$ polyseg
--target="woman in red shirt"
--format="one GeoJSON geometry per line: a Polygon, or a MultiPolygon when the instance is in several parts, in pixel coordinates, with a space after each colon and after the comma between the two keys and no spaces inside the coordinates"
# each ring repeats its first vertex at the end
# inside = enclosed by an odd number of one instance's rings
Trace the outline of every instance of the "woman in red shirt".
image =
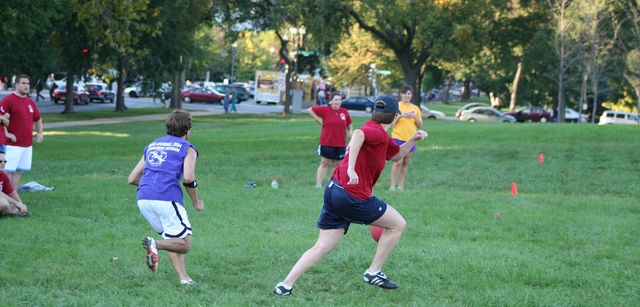
{"type": "Polygon", "coordinates": [[[345,129],[350,138],[353,130],[351,119],[349,113],[345,108],[341,108],[342,98],[339,94],[333,94],[329,106],[315,106],[308,109],[308,112],[322,127],[317,153],[322,158],[316,174],[316,188],[320,188],[328,170],[330,164],[335,168],[339,165],[340,161],[344,158],[346,145],[345,129]]]}

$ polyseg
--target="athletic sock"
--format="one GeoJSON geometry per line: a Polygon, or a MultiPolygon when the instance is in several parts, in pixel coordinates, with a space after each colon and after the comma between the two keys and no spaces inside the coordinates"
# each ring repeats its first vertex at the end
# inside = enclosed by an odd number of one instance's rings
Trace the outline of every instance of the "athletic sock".
{"type": "Polygon", "coordinates": [[[280,287],[281,286],[285,288],[287,290],[291,290],[292,288],[292,286],[287,285],[282,282],[281,282],[277,284],[276,287],[280,287]]]}
{"type": "Polygon", "coordinates": [[[383,270],[380,270],[376,272],[371,272],[367,269],[365,273],[371,275],[376,275],[382,271],[383,270]]]}

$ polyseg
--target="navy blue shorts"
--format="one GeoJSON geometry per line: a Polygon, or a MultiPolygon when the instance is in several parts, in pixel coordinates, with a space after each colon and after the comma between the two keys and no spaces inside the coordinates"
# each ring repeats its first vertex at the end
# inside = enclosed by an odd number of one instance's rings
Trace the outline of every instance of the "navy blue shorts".
{"type": "Polygon", "coordinates": [[[344,228],[346,234],[351,223],[364,224],[369,224],[379,219],[385,212],[387,208],[387,204],[381,200],[373,196],[365,200],[361,200],[351,195],[332,178],[325,188],[324,201],[324,205],[316,226],[321,229],[337,229],[344,228]]]}
{"type": "Polygon", "coordinates": [[[345,154],[346,150],[346,147],[335,147],[319,145],[318,148],[317,153],[321,156],[328,159],[335,160],[340,160],[344,159],[345,154]]]}

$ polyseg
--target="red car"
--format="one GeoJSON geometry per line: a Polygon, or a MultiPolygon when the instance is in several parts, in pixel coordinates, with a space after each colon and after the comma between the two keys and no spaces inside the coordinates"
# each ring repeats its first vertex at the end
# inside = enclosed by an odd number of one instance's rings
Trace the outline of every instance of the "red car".
{"type": "Polygon", "coordinates": [[[206,88],[193,87],[185,91],[181,92],[181,98],[185,103],[189,103],[197,101],[219,103],[223,100],[224,96],[212,89],[206,88]]]}
{"type": "Polygon", "coordinates": [[[535,106],[528,106],[523,108],[516,112],[508,112],[504,115],[509,115],[514,117],[519,122],[541,122],[543,123],[550,122],[551,118],[551,114],[545,110],[541,107],[535,106]]]}
{"type": "MultiPolygon", "coordinates": [[[[77,86],[74,86],[73,89],[74,93],[73,94],[73,100],[75,104],[77,104],[81,102],[85,104],[89,104],[89,93],[84,91],[78,91],[77,86]]],[[[60,101],[65,101],[66,97],[66,86],[63,85],[54,91],[53,96],[54,102],[56,105],[60,101]]]]}

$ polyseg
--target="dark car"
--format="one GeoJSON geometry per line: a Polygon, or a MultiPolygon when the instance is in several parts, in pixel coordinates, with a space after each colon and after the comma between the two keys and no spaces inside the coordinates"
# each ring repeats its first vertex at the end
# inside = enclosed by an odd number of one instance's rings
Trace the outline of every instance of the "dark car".
{"type": "Polygon", "coordinates": [[[105,103],[107,101],[113,104],[115,95],[112,91],[107,88],[106,84],[86,84],[89,95],[89,101],[91,102],[95,100],[105,103]]]}
{"type": "Polygon", "coordinates": [[[246,89],[241,85],[232,85],[222,84],[218,84],[213,87],[216,91],[217,91],[223,95],[225,94],[227,88],[230,88],[231,93],[233,93],[233,89],[235,89],[237,94],[238,102],[244,101],[248,100],[249,96],[249,95],[246,89]]]}
{"type": "Polygon", "coordinates": [[[351,110],[363,110],[369,113],[373,111],[375,104],[374,100],[369,97],[349,97],[351,98],[343,99],[341,107],[351,110]]]}
{"type": "Polygon", "coordinates": [[[182,99],[185,103],[189,103],[197,101],[206,102],[220,103],[223,98],[224,98],[222,94],[214,90],[207,88],[193,87],[180,93],[182,99]]]}
{"type": "Polygon", "coordinates": [[[504,115],[509,115],[514,117],[518,122],[540,122],[545,123],[551,121],[551,113],[548,112],[541,107],[537,106],[528,106],[523,108],[516,112],[508,112],[504,115]]]}
{"type": "MultiPolygon", "coordinates": [[[[77,104],[83,102],[84,104],[88,104],[89,102],[89,93],[81,90],[79,92],[77,86],[74,86],[73,89],[74,93],[73,94],[73,100],[75,104],[77,104]]],[[[66,85],[63,85],[54,91],[53,96],[54,102],[56,105],[60,101],[64,101],[66,98],[66,85]]]]}

